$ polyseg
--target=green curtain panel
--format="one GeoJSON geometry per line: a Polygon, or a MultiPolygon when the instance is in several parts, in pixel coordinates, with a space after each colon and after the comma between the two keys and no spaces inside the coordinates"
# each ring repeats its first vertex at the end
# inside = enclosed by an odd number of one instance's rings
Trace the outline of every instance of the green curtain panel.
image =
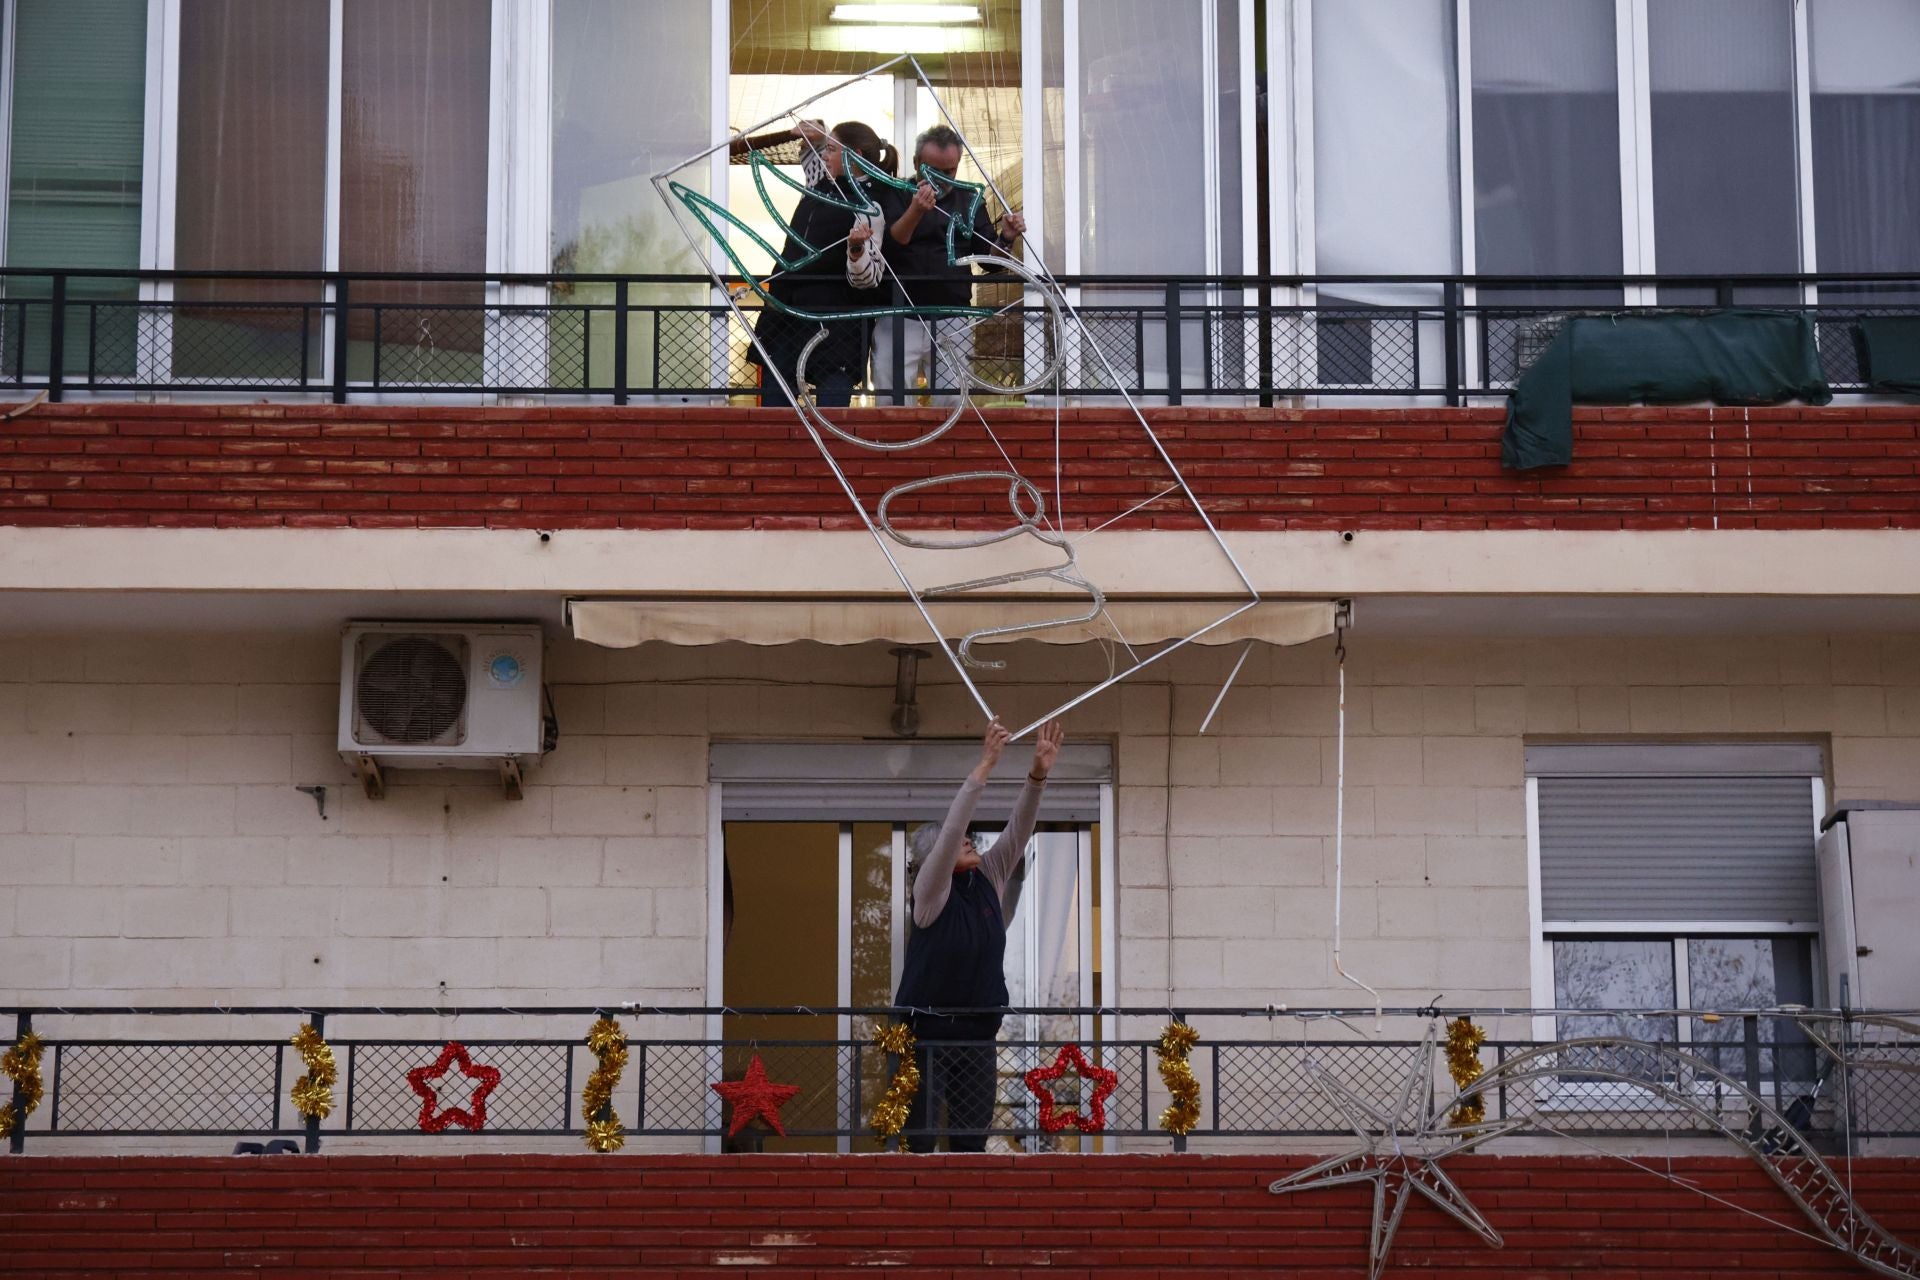
{"type": "Polygon", "coordinates": [[[1873,388],[1920,395],[1920,317],[1863,317],[1859,323],[1863,354],[1863,371],[1865,378],[1873,388]]]}
{"type": "Polygon", "coordinates": [[[1574,403],[1684,402],[1705,400],[1733,404],[1767,404],[1796,399],[1815,404],[1827,403],[1832,395],[1821,373],[1811,317],[1799,312],[1736,311],[1704,315],[1611,315],[1571,317],[1562,332],[1521,377],[1510,399],[1502,449],[1503,466],[1513,470],[1567,465],[1572,459],[1571,409],[1574,403]]]}

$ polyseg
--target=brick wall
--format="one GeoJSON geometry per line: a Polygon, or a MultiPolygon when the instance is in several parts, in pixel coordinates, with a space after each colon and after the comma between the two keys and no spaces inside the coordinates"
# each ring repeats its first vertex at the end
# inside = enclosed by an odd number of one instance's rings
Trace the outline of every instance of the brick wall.
{"type": "MultiPolygon", "coordinates": [[[[849,505],[790,412],[724,408],[441,408],[301,405],[195,406],[49,406],[0,423],[0,524],[146,526],[779,528],[856,527],[849,505]]],[[[1542,472],[1503,472],[1498,459],[1503,409],[1287,410],[1193,408],[1150,410],[1156,429],[1209,511],[1227,528],[1920,528],[1920,407],[1576,409],[1575,465],[1542,472]]],[[[1167,477],[1131,419],[1112,409],[1073,409],[1060,414],[1069,523],[1099,523],[1159,491],[1167,477]]],[[[943,439],[903,457],[838,448],[864,498],[928,468],[997,465],[995,444],[966,422],[943,439]]],[[[1056,415],[1046,410],[993,410],[995,434],[1029,475],[1052,473],[1056,415]]],[[[901,509],[930,525],[1003,524],[1004,496],[978,486],[924,493],[901,509]]],[[[923,430],[939,417],[926,409],[859,411],[860,429],[882,434],[923,430]]],[[[1169,498],[1131,518],[1131,527],[1192,527],[1191,511],[1169,498]]]]}
{"type": "MultiPolygon", "coordinates": [[[[52,1279],[87,1275],[315,1277],[794,1273],[869,1276],[875,1267],[911,1268],[914,1275],[966,1274],[991,1265],[1049,1277],[1199,1273],[1285,1274],[1307,1280],[1364,1274],[1370,1191],[1360,1186],[1271,1197],[1266,1182],[1308,1160],[1304,1157],[654,1157],[640,1156],[310,1157],[198,1159],[33,1158],[0,1160],[0,1272],[52,1279]]],[[[1399,1274],[1552,1277],[1744,1275],[1749,1280],[1866,1273],[1844,1255],[1800,1234],[1811,1227],[1752,1161],[1730,1157],[1676,1158],[1672,1167],[1700,1192],[1602,1157],[1458,1157],[1446,1167],[1507,1242],[1496,1252],[1416,1196],[1399,1231],[1391,1265],[1399,1274]],[[1774,1218],[1793,1229],[1766,1225],[1740,1209],[1774,1218]]],[[[1920,1159],[1857,1161],[1856,1196],[1886,1227],[1910,1240],[1920,1234],[1920,1159]]]]}

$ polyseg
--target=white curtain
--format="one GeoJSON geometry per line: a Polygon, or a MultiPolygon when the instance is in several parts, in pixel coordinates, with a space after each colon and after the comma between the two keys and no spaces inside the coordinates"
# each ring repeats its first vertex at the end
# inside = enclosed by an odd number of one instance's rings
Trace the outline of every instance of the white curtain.
{"type": "MultiPolygon", "coordinates": [[[[1372,0],[1365,4],[1316,4],[1312,16],[1315,267],[1319,274],[1445,274],[1458,270],[1458,225],[1455,63],[1452,0],[1372,0]]],[[[1339,286],[1342,298],[1370,303],[1407,305],[1438,301],[1437,288],[1339,286]]]]}

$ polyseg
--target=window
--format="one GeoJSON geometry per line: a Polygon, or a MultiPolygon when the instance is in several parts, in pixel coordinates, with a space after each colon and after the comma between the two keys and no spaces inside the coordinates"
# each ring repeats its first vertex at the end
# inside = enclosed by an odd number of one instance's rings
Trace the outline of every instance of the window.
{"type": "MultiPolygon", "coordinates": [[[[10,159],[7,172],[5,263],[14,267],[122,268],[139,266],[146,98],[147,0],[18,0],[12,8],[10,159]]],[[[63,365],[68,374],[89,369],[88,333],[93,331],[108,354],[107,369],[131,371],[137,342],[133,308],[110,302],[134,297],[133,282],[98,278],[70,282],[63,365]]],[[[24,323],[27,336],[23,353],[17,343],[0,343],[9,364],[19,354],[29,375],[44,375],[49,357],[49,328],[43,308],[0,309],[0,331],[24,323]]],[[[49,291],[45,281],[14,280],[6,283],[8,301],[46,299],[49,291]]]]}
{"type": "MultiPolygon", "coordinates": [[[[1812,1003],[1819,911],[1814,855],[1815,824],[1823,801],[1819,749],[1791,744],[1594,744],[1531,746],[1527,753],[1530,829],[1535,835],[1540,949],[1534,987],[1537,1005],[1561,1010],[1594,1009],[1593,1015],[1567,1014],[1537,1032],[1559,1038],[1605,1035],[1679,1043],[1738,1080],[1747,1072],[1746,1019],[1686,1017],[1672,1011],[1733,1011],[1812,1003]]],[[[1776,1019],[1756,1019],[1762,1080],[1804,1079],[1814,1062],[1804,1040],[1776,1019]]]]}
{"type": "MultiPolygon", "coordinates": [[[[1797,174],[1791,0],[1662,0],[1648,8],[1655,249],[1655,263],[1661,273],[1792,273],[1798,269],[1797,174]]],[[[1747,287],[1733,297],[1738,302],[1795,302],[1799,295],[1796,286],[1747,287]]],[[[1710,304],[1716,300],[1712,288],[1662,288],[1661,303],[1710,304]]]]}
{"type": "MultiPolygon", "coordinates": [[[[1906,0],[1812,0],[1809,10],[1811,53],[1811,116],[1817,261],[1822,272],[1906,271],[1920,267],[1920,220],[1912,214],[1920,205],[1920,70],[1920,8],[1906,0]]],[[[1822,291],[1862,300],[1877,293],[1887,301],[1914,302],[1913,289],[1895,292],[1893,286],[1857,285],[1822,291]]]]}
{"type": "MultiPolygon", "coordinates": [[[[184,270],[320,270],[325,260],[329,0],[289,0],[269,6],[245,0],[197,0],[181,9],[178,172],[174,266],[184,270]]],[[[298,381],[302,369],[318,371],[323,327],[320,286],[314,281],[194,281],[175,285],[176,300],[206,305],[175,312],[172,339],[173,377],[270,382],[298,381]]]]}
{"type": "MultiPolygon", "coordinates": [[[[1452,0],[1379,0],[1369,4],[1316,5],[1312,18],[1312,175],[1314,274],[1454,274],[1459,266],[1457,106],[1455,12],[1452,0]]],[[[1395,386],[1413,385],[1422,371],[1444,378],[1444,336],[1438,324],[1419,325],[1407,317],[1373,319],[1349,313],[1365,306],[1436,307],[1442,300],[1438,285],[1343,285],[1320,288],[1316,334],[1317,375],[1321,385],[1365,388],[1376,380],[1395,386]]]]}
{"type": "MultiPolygon", "coordinates": [[[[340,266],[343,271],[476,272],[486,269],[488,198],[491,8],[488,0],[344,0],[341,106],[340,266]]],[[[375,306],[353,309],[349,377],[401,384],[477,380],[485,333],[476,305],[485,297],[479,284],[426,284],[401,281],[362,285],[354,299],[375,306]]]]}
{"type": "MultiPolygon", "coordinates": [[[[703,148],[711,141],[711,17],[704,5],[640,6],[621,0],[555,0],[552,16],[552,172],[551,271],[587,273],[701,273],[704,268],[647,178],[703,148]]],[[[690,387],[705,385],[713,364],[708,317],[700,310],[642,312],[629,319],[628,385],[690,387]]],[[[609,312],[556,312],[551,322],[549,372],[555,384],[610,388],[613,382],[613,331],[609,312]]],[[[655,284],[632,287],[629,302],[696,307],[707,299],[705,287],[655,284]]],[[[615,297],[612,284],[584,284],[556,290],[555,303],[607,306],[615,297]]],[[[678,177],[705,191],[708,170],[697,166],[678,177]]]]}
{"type": "MultiPolygon", "coordinates": [[[[711,752],[711,776],[720,790],[720,821],[710,856],[710,892],[728,915],[709,939],[710,1002],[727,1006],[888,1006],[897,990],[911,928],[907,876],[908,835],[915,824],[944,817],[958,779],[978,755],[974,743],[918,742],[889,744],[716,743],[711,752]]],[[[1086,1006],[1111,997],[1102,977],[1113,972],[1112,916],[1101,908],[1113,861],[1101,837],[1101,815],[1110,802],[1111,752],[1101,744],[1077,743],[1065,748],[1047,789],[1024,869],[1004,900],[1008,930],[1004,972],[1012,1005],[1033,1008],[1086,1006]]],[[[787,1060],[787,1079],[834,1074],[818,1046],[767,1047],[780,1039],[865,1039],[871,1028],[848,1015],[758,1017],[730,1014],[711,1029],[741,1043],[758,1039],[772,1071],[777,1053],[787,1060]]],[[[1030,1126],[1029,1099],[1018,1073],[1040,1064],[1025,1040],[1095,1039],[1093,1019],[1061,1012],[1008,1017],[1003,1026],[995,1128],[1030,1126]]],[[[975,811],[981,837],[990,845],[1023,784],[1016,774],[989,783],[975,811]]],[[[860,1095],[869,1099],[885,1088],[877,1058],[862,1055],[860,1095]]],[[[824,1117],[852,1115],[852,1093],[844,1086],[837,1114],[831,1090],[811,1104],[824,1117]]]]}

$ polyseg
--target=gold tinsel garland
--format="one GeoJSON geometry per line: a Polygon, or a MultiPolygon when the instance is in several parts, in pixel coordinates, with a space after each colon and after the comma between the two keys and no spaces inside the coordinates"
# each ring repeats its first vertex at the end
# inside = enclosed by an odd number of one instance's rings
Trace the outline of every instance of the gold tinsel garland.
{"type": "Polygon", "coordinates": [[[870,1127],[882,1140],[895,1136],[904,1128],[912,1101],[920,1085],[920,1074],[915,1059],[915,1040],[910,1027],[902,1023],[876,1028],[873,1038],[874,1044],[884,1052],[898,1057],[899,1062],[884,1096],[874,1107],[870,1117],[870,1127]]]}
{"type": "Polygon", "coordinates": [[[583,1118],[587,1121],[585,1135],[587,1145],[595,1152],[606,1153],[618,1150],[624,1145],[624,1129],[617,1113],[611,1107],[612,1098],[628,1059],[627,1037],[619,1022],[612,1017],[602,1016],[591,1027],[586,1040],[587,1047],[597,1056],[598,1064],[583,1087],[581,1101],[583,1118]]]}
{"type": "MultiPolygon", "coordinates": [[[[1457,1088],[1464,1089],[1480,1078],[1484,1069],[1478,1053],[1486,1038],[1485,1032],[1474,1024],[1470,1017],[1463,1015],[1448,1022],[1445,1051],[1449,1073],[1457,1088]]],[[[1484,1121],[1486,1106],[1484,1097],[1477,1094],[1455,1105],[1450,1119],[1456,1126],[1471,1126],[1484,1121]]]]}
{"type": "Polygon", "coordinates": [[[1176,1135],[1185,1135],[1195,1128],[1201,1116],[1199,1084],[1192,1071],[1188,1056],[1200,1038],[1196,1029],[1181,1021],[1166,1025],[1154,1050],[1159,1060],[1159,1073],[1173,1101],[1160,1115],[1159,1123],[1164,1130],[1176,1135]]]}
{"type": "Polygon", "coordinates": [[[291,1087],[290,1096],[295,1108],[305,1118],[323,1120],[329,1115],[333,1102],[333,1086],[337,1080],[337,1068],[333,1052],[319,1032],[309,1024],[303,1024],[289,1041],[301,1055],[306,1071],[291,1087]]]}
{"type": "Polygon", "coordinates": [[[27,1031],[0,1059],[0,1070],[15,1083],[21,1108],[17,1115],[13,1100],[0,1105],[0,1139],[10,1137],[17,1123],[22,1123],[35,1110],[43,1095],[40,1065],[44,1044],[36,1034],[27,1031]]]}

